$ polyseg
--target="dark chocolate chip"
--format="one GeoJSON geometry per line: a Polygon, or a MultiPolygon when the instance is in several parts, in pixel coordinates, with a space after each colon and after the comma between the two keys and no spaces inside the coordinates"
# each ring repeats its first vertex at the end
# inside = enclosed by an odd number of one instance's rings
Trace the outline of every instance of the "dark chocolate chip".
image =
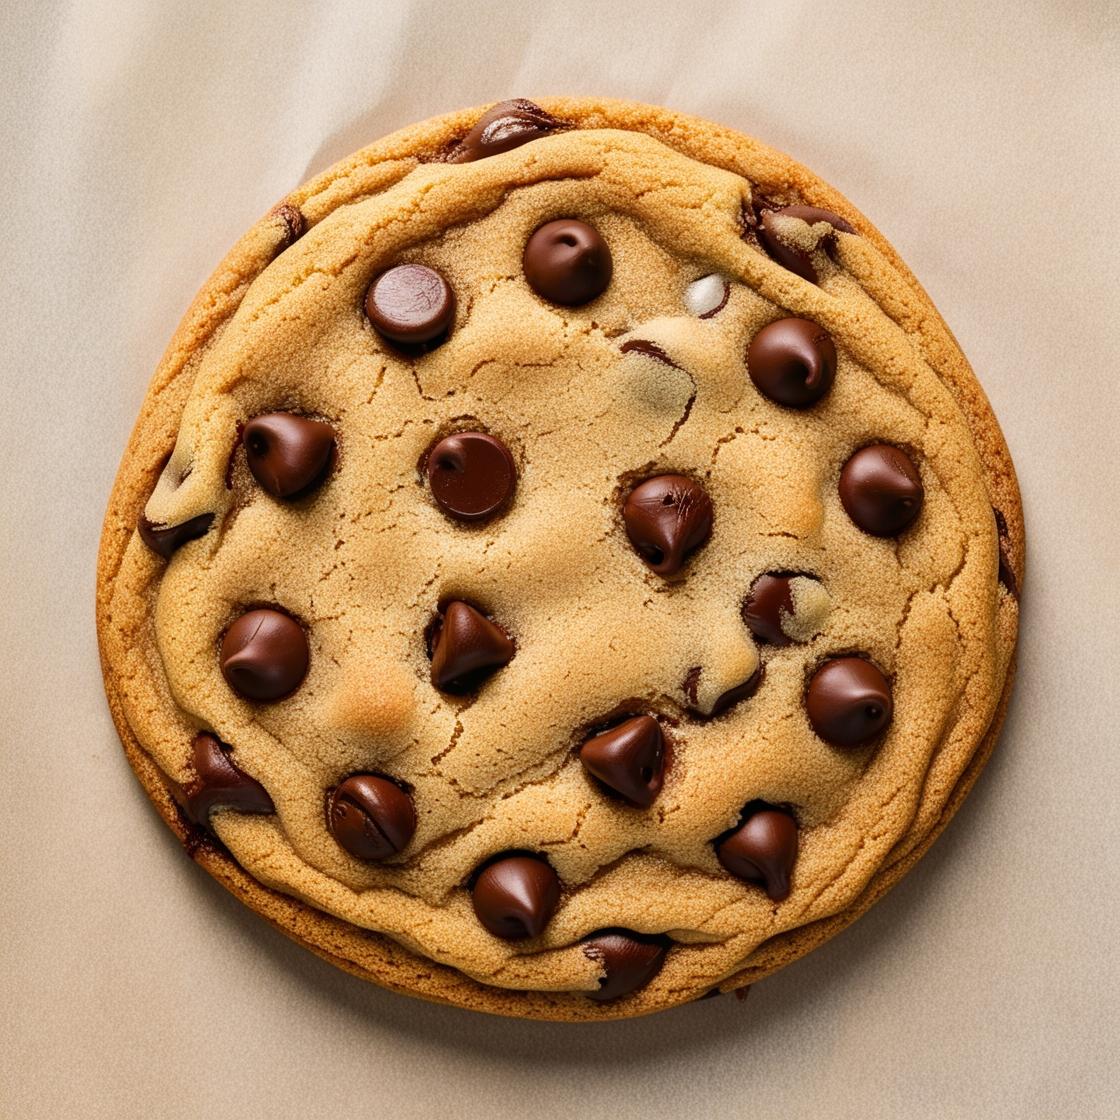
{"type": "Polygon", "coordinates": [[[270,608],[257,608],[244,613],[228,629],[222,639],[220,651],[220,666],[226,681],[235,692],[248,699],[260,701],[276,701],[292,693],[305,677],[309,662],[309,649],[306,635],[301,625],[284,612],[270,608]]]}
{"type": "Polygon", "coordinates": [[[507,151],[564,128],[566,124],[527,99],[511,99],[496,104],[484,114],[446,158],[453,163],[470,162],[507,151]]]}
{"type": "Polygon", "coordinates": [[[365,310],[374,328],[392,342],[407,346],[416,346],[433,342],[445,336],[454,321],[456,302],[454,294],[446,279],[438,272],[424,265],[410,263],[395,266],[380,274],[371,285],[365,298],[365,310]]]}
{"type": "Polygon", "coordinates": [[[546,223],[537,229],[527,241],[523,255],[523,269],[528,283],[538,295],[555,303],[568,306],[585,304],[599,296],[608,287],[612,274],[612,258],[609,246],[594,227],[578,219],[561,219],[546,223]]]}
{"type": "Polygon", "coordinates": [[[893,707],[890,683],[878,667],[868,660],[854,656],[843,656],[826,661],[814,673],[806,692],[806,704],[809,720],[817,736],[837,746],[854,746],[872,739],[887,727],[892,719],[893,707]]]}
{"type": "Polygon", "coordinates": [[[582,942],[583,953],[603,966],[604,973],[597,991],[586,993],[593,1001],[606,1002],[627,995],[647,985],[661,968],[670,945],[665,937],[644,935],[628,930],[602,930],[582,942]]]}
{"type": "Polygon", "coordinates": [[[810,254],[799,247],[789,244],[781,237],[776,219],[784,217],[799,218],[812,225],[824,221],[834,227],[824,244],[834,239],[836,230],[848,233],[855,233],[853,227],[838,215],[820,208],[802,205],[792,205],[775,209],[762,209],[756,229],[759,242],[768,255],[779,264],[810,282],[817,283],[818,275],[810,254]]]}
{"type": "Polygon", "coordinates": [[[803,318],[789,317],[771,322],[756,334],[748,349],[748,372],[754,384],[764,396],[782,406],[800,409],[807,408],[821,399],[831,388],[836,371],[837,357],[835,346],[829,332],[814,322],[803,318]]]}
{"type": "Polygon", "coordinates": [[[698,693],[702,670],[700,666],[692,668],[686,676],[683,687],[691,712],[702,719],[713,718],[723,713],[742,700],[750,697],[758,690],[764,675],[764,667],[760,664],[748,679],[722,693],[715,701],[709,713],[702,712],[698,705],[698,693]]]}
{"type": "Polygon", "coordinates": [[[484,432],[470,431],[452,434],[440,440],[431,450],[427,458],[426,471],[433,498],[445,513],[460,520],[477,521],[491,516],[507,503],[514,491],[517,479],[516,468],[512,455],[500,440],[484,432]]]}
{"type": "Polygon", "coordinates": [[[748,807],[746,818],[737,828],[716,842],[716,854],[723,867],[738,878],[763,886],[772,901],[783,901],[790,894],[790,877],[798,851],[798,829],[796,820],[788,813],[761,802],[748,807]]]}
{"type": "Polygon", "coordinates": [[[663,785],[664,753],[664,740],[658,721],[647,714],[632,718],[587,740],[579,750],[580,761],[588,773],[635,806],[646,808],[653,803],[663,785]]]}
{"type": "Polygon", "coordinates": [[[403,850],[413,837],[416,827],[416,813],[411,797],[391,780],[373,774],[357,774],[346,778],[328,795],[326,816],[328,828],[338,844],[353,856],[366,861],[383,860],[403,850]]]}
{"type": "Polygon", "coordinates": [[[203,732],[195,736],[192,745],[193,766],[197,777],[181,788],[187,815],[198,824],[206,826],[211,812],[218,808],[230,808],[242,813],[267,814],[275,812],[274,804],[262,785],[233,764],[228,755],[229,747],[219,741],[214,735],[203,732]]]}
{"type": "Polygon", "coordinates": [[[918,470],[907,454],[896,447],[885,444],[874,444],[858,450],[847,461],[841,471],[839,481],[839,494],[842,505],[854,523],[867,533],[881,537],[895,537],[914,522],[922,508],[924,490],[918,470]]]}
{"type": "Polygon", "coordinates": [[[330,465],[335,446],[335,432],[329,424],[293,414],[277,412],[257,416],[246,424],[243,435],[248,466],[260,486],[274,497],[285,499],[302,496],[323,481],[330,465]]]}
{"type": "Polygon", "coordinates": [[[509,663],[515,652],[514,643],[505,631],[466,602],[454,600],[444,608],[430,635],[432,656],[431,679],[436,688],[449,693],[462,693],[474,690],[493,672],[509,663]]]}
{"type": "Polygon", "coordinates": [[[137,530],[142,540],[154,553],[168,560],[178,548],[189,541],[202,537],[209,531],[214,519],[213,513],[203,513],[176,525],[162,525],[151,522],[142,514],[138,521],[137,530]]]}
{"type": "Polygon", "coordinates": [[[668,355],[664,349],[656,343],[645,339],[629,339],[620,345],[620,352],[624,354],[635,353],[647,356],[675,368],[680,368],[668,355]]]}
{"type": "Polygon", "coordinates": [[[472,902],[475,913],[482,925],[495,936],[508,940],[520,940],[537,936],[543,932],[559,904],[561,891],[559,878],[553,868],[542,858],[526,855],[510,855],[490,863],[478,876],[472,888],[472,902]]]}
{"type": "Polygon", "coordinates": [[[742,609],[743,619],[755,638],[762,642],[776,646],[787,646],[792,640],[785,632],[782,626],[783,616],[793,616],[794,608],[790,585],[793,575],[767,573],[759,576],[753,583],[742,609]]]}
{"type": "Polygon", "coordinates": [[[713,509],[710,498],[701,483],[682,475],[669,474],[654,477],[639,484],[628,495],[623,508],[623,518],[627,534],[634,548],[649,567],[659,575],[670,576],[680,571],[689,555],[705,543],[712,533],[713,509]]]}

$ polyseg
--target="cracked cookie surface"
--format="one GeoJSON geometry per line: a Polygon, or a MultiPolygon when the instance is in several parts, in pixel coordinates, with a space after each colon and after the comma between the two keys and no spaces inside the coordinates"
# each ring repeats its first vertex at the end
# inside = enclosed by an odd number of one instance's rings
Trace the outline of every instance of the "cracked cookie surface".
{"type": "Polygon", "coordinates": [[[337,963],[399,989],[502,1013],[577,1019],[643,1013],[742,984],[810,948],[893,882],[940,829],[987,755],[1011,675],[1023,530],[1011,464],[978,385],[928,300],[868,223],[792,161],[713,125],[621,102],[553,101],[444,117],[390,137],[297,191],[238,246],[188,316],[152,388],[112,501],[99,578],[99,625],[109,696],[131,758],[163,813],[182,830],[212,829],[206,865],[267,916],[337,963]],[[479,496],[438,474],[475,463],[502,485],[479,496]],[[574,280],[531,246],[546,231],[549,253],[601,254],[574,280]],[[201,762],[242,800],[200,795],[201,762]],[[160,780],[188,807],[180,818],[160,780]]]}

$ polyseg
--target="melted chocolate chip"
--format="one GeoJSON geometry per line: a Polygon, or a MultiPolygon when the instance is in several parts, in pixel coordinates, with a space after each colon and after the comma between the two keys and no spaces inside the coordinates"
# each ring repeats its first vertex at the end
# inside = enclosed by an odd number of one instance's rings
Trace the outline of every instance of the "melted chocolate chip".
{"type": "Polygon", "coordinates": [[[779,264],[812,283],[818,282],[818,275],[810,254],[801,248],[786,242],[781,235],[779,218],[799,218],[811,225],[824,221],[834,228],[822,243],[826,246],[834,239],[836,230],[848,233],[855,233],[853,227],[838,215],[820,208],[802,205],[792,205],[775,209],[762,209],[755,232],[761,245],[767,254],[779,264]]]}
{"type": "Polygon", "coordinates": [[[634,488],[626,499],[622,513],[627,534],[635,549],[647,565],[659,575],[670,576],[680,571],[689,555],[704,544],[710,537],[713,519],[713,510],[710,498],[700,483],[683,475],[668,474],[648,479],[634,488]]]}
{"type": "Polygon", "coordinates": [[[647,985],[659,971],[664,961],[669,945],[666,937],[642,935],[629,930],[604,930],[591,936],[582,943],[583,953],[603,966],[604,972],[598,991],[586,993],[593,1001],[606,1002],[627,995],[647,985]]]}
{"type": "Polygon", "coordinates": [[[764,675],[764,667],[760,664],[748,679],[734,686],[718,696],[709,712],[703,712],[698,705],[698,693],[702,671],[701,667],[694,667],[687,673],[683,687],[691,712],[702,720],[716,717],[729,709],[742,700],[750,697],[758,690],[764,675]]]}
{"type": "Polygon", "coordinates": [[[275,812],[274,804],[262,785],[233,764],[228,755],[229,748],[210,733],[199,733],[194,739],[192,745],[193,766],[197,777],[182,788],[183,801],[188,816],[197,824],[207,826],[211,811],[218,808],[229,808],[243,813],[268,814],[275,812]]]}
{"type": "Polygon", "coordinates": [[[796,821],[789,813],[760,802],[748,807],[746,819],[733,831],[716,842],[716,855],[723,867],[738,878],[763,886],[772,901],[783,901],[790,893],[790,876],[798,851],[798,829],[796,821]]]}
{"type": "Polygon", "coordinates": [[[806,704],[809,720],[816,734],[830,743],[840,746],[855,746],[874,738],[888,726],[892,719],[893,705],[890,684],[882,672],[870,661],[860,657],[844,656],[825,661],[814,673],[806,694],[806,704]]]}
{"type": "Polygon", "coordinates": [[[523,269],[530,287],[543,298],[560,305],[573,306],[587,303],[599,296],[609,285],[613,267],[609,246],[593,226],[575,219],[561,219],[546,223],[537,229],[527,241],[523,255],[523,269]]]}
{"type": "Polygon", "coordinates": [[[309,651],[306,634],[298,622],[283,612],[272,608],[258,608],[246,612],[231,625],[222,638],[220,650],[220,667],[227,682],[234,691],[247,699],[259,701],[274,701],[286,697],[300,685],[308,669],[309,651]]]}
{"type": "Polygon", "coordinates": [[[243,438],[248,466],[259,485],[270,494],[282,500],[304,495],[323,481],[330,465],[335,447],[334,429],[327,423],[288,413],[268,413],[254,418],[245,425],[243,438]]]}
{"type": "Polygon", "coordinates": [[[437,619],[430,636],[432,656],[431,677],[433,685],[442,691],[456,694],[472,691],[494,672],[509,663],[515,652],[514,643],[505,631],[466,602],[454,601],[447,605],[437,619]]]}
{"type": "Polygon", "coordinates": [[[440,440],[431,450],[427,458],[426,473],[433,498],[445,513],[460,520],[475,521],[490,517],[509,501],[514,491],[517,479],[516,467],[511,454],[501,441],[486,433],[472,431],[455,433],[440,440]]]}
{"type": "Polygon", "coordinates": [[[542,858],[526,855],[510,855],[490,863],[478,876],[472,888],[472,902],[475,913],[482,925],[495,936],[508,940],[520,940],[537,936],[542,933],[555,912],[560,900],[560,881],[552,867],[542,858]]]}
{"type": "Polygon", "coordinates": [[[839,480],[839,494],[842,505],[854,523],[868,534],[883,537],[896,536],[914,522],[922,508],[924,490],[918,470],[905,452],[888,444],[874,444],[856,451],[842,468],[839,480]]]}
{"type": "Polygon", "coordinates": [[[792,640],[785,632],[782,626],[783,616],[790,617],[795,612],[790,585],[792,575],[767,573],[759,576],[752,585],[742,610],[743,619],[755,638],[762,642],[776,646],[787,646],[792,640]]]}
{"type": "Polygon", "coordinates": [[[649,715],[632,718],[587,740],[579,750],[580,761],[588,773],[635,806],[646,809],[652,804],[662,787],[665,753],[663,736],[658,721],[649,715]]]}
{"type": "Polygon", "coordinates": [[[835,376],[837,357],[835,346],[829,332],[812,321],[803,318],[789,317],[771,322],[756,334],[748,349],[748,372],[754,384],[764,396],[782,406],[799,409],[807,408],[825,396],[831,387],[835,376]]]}
{"type": "Polygon", "coordinates": [[[185,543],[203,536],[209,531],[214,519],[213,513],[204,513],[176,525],[162,525],[151,522],[142,514],[138,521],[137,530],[142,540],[155,553],[165,559],[169,559],[174,552],[185,543]]]}
{"type": "Polygon", "coordinates": [[[411,347],[432,343],[445,337],[454,321],[456,302],[452,289],[440,273],[424,265],[410,263],[396,266],[380,274],[371,285],[365,298],[365,310],[374,328],[384,337],[395,343],[411,347]]]}
{"type": "Polygon", "coordinates": [[[565,123],[556,118],[531,101],[524,99],[512,99],[498,103],[485,113],[447,157],[449,163],[465,163],[495,155],[512,149],[566,127],[565,123]]]}
{"type": "Polygon", "coordinates": [[[346,778],[328,796],[326,813],[328,829],[340,846],[352,855],[366,861],[381,861],[405,849],[413,836],[416,828],[416,812],[410,796],[391,780],[373,774],[358,774],[346,778]]]}

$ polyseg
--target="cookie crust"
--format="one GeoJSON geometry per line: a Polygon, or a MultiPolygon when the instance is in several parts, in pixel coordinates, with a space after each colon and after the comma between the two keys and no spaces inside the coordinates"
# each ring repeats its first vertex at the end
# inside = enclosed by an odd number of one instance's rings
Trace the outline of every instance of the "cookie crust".
{"type": "MultiPolygon", "coordinates": [[[[358,927],[263,885],[186,821],[169,792],[162,772],[142,745],[128,717],[120,684],[125,648],[134,629],[128,611],[153,612],[152,588],[120,588],[117,580],[136,526],[176,435],[201,359],[220,337],[253,281],[309,223],[312,227],[338,207],[387,189],[425,160],[447,150],[470,129],[482,110],[472,108],[410,127],[360,151],[292,193],[237,243],[193,302],[156,372],[114,485],[100,551],[97,587],[98,630],[107,697],[129,761],[161,815],[203,866],[228,889],[288,935],[341,968],[396,991],[492,1013],[571,1021],[627,1017],[659,1010],[695,998],[696,991],[669,978],[611,1004],[597,1004],[573,992],[518,991],[481,984],[461,972],[409,951],[390,938],[358,927]]],[[[791,159],[729,130],[667,110],[606,100],[543,99],[538,104],[579,129],[611,128],[644,133],[698,161],[743,175],[764,194],[825,208],[843,217],[890,262],[914,299],[893,309],[962,411],[981,461],[984,484],[1001,519],[1000,542],[1003,564],[1016,590],[1022,586],[1024,557],[1022,513],[1013,466],[988,402],[953,338],[920,286],[875,228],[841,196],[791,159]]],[[[995,638],[1008,657],[999,701],[966,766],[946,790],[928,781],[916,819],[927,809],[925,825],[909,832],[856,898],[838,913],[773,937],[759,946],[739,970],[719,981],[723,992],[754,982],[799,957],[846,926],[898,881],[935,839],[968,792],[994,747],[1010,693],[1018,615],[1017,598],[1001,588],[995,638]]],[[[875,293],[886,303],[891,293],[875,293]]]]}

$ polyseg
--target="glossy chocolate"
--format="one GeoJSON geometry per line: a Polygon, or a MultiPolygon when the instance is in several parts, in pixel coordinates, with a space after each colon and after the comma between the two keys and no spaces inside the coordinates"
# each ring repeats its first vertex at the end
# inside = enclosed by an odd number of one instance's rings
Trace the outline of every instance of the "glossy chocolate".
{"type": "Polygon", "coordinates": [[[448,162],[457,163],[471,162],[507,151],[566,127],[564,123],[527,99],[511,99],[496,104],[487,111],[447,156],[448,162]]]}
{"type": "Polygon", "coordinates": [[[790,876],[798,853],[798,826],[792,814],[764,804],[749,809],[745,820],[733,831],[717,842],[716,853],[721,865],[738,878],[761,885],[772,901],[783,901],[790,894],[790,876]]]}
{"type": "Polygon", "coordinates": [[[818,274],[811,255],[803,249],[784,240],[781,235],[779,219],[783,217],[800,218],[812,226],[823,221],[832,226],[832,232],[821,243],[825,248],[835,237],[835,231],[854,233],[853,227],[846,221],[832,212],[816,207],[801,205],[793,205],[774,209],[762,209],[756,230],[759,242],[768,255],[779,264],[812,283],[818,283],[818,274]]]}
{"type": "Polygon", "coordinates": [[[648,715],[634,717],[587,740],[579,750],[580,760],[586,771],[608,788],[638,808],[649,808],[662,788],[665,755],[663,734],[656,719],[648,715]]]}
{"type": "Polygon", "coordinates": [[[756,578],[741,611],[744,621],[756,639],[767,644],[781,647],[790,644],[792,640],[783,629],[783,619],[793,616],[794,610],[791,586],[792,575],[766,573],[756,578]]]}
{"type": "Polygon", "coordinates": [[[412,347],[432,343],[443,338],[453,325],[456,306],[454,293],[445,278],[435,270],[423,265],[410,263],[396,266],[380,274],[369,287],[365,300],[365,309],[371,323],[382,336],[397,344],[412,347]]]}
{"type": "Polygon", "coordinates": [[[511,661],[515,651],[514,642],[501,628],[468,603],[454,600],[447,605],[436,621],[430,635],[432,659],[431,678],[436,688],[449,693],[462,693],[472,691],[487,677],[511,661]]]}
{"type": "Polygon", "coordinates": [[[561,305],[574,306],[585,304],[599,296],[609,285],[613,268],[610,248],[595,228],[587,223],[576,219],[560,219],[543,224],[528,238],[523,255],[523,270],[530,287],[542,298],[561,305]]]}
{"type": "Polygon", "coordinates": [[[899,534],[915,521],[921,511],[924,497],[924,489],[917,469],[907,454],[898,448],[887,444],[874,444],[862,448],[850,457],[842,469],[839,480],[839,494],[842,505],[854,523],[870,535],[890,538],[899,534]]]}
{"type": "Polygon", "coordinates": [[[749,344],[747,362],[749,376],[760,392],[773,402],[789,408],[804,409],[816,403],[827,394],[834,380],[837,361],[836,349],[830,333],[811,320],[788,316],[770,323],[759,331],[749,344]]]}
{"type": "Polygon", "coordinates": [[[225,679],[232,689],[244,698],[257,701],[275,701],[288,696],[299,686],[306,674],[309,662],[309,649],[306,635],[301,625],[284,612],[270,608],[257,608],[244,613],[228,629],[222,639],[220,649],[220,666],[225,679]]]}
{"type": "Polygon", "coordinates": [[[806,704],[809,720],[816,734],[830,743],[840,746],[855,746],[874,738],[890,724],[894,711],[890,684],[879,668],[869,660],[853,656],[843,656],[826,661],[816,671],[810,681],[806,695],[806,704]]]}
{"type": "Polygon", "coordinates": [[[197,824],[208,826],[210,813],[215,809],[228,808],[244,813],[267,814],[275,812],[275,807],[269,795],[262,785],[233,764],[227,752],[231,749],[210,733],[203,732],[196,735],[192,743],[192,761],[196,777],[182,787],[183,802],[188,816],[197,824]]]}
{"type": "Polygon", "coordinates": [[[340,846],[352,855],[364,861],[380,861],[396,854],[407,846],[415,832],[417,820],[412,799],[404,790],[387,778],[370,774],[357,774],[346,778],[328,796],[326,813],[328,829],[340,846]]]}
{"type": "Polygon", "coordinates": [[[583,952],[602,966],[604,973],[597,991],[586,993],[588,997],[599,1002],[607,1002],[629,994],[647,985],[661,968],[669,947],[667,937],[641,935],[629,930],[602,930],[582,942],[583,952]]]}
{"type": "Polygon", "coordinates": [[[491,862],[477,877],[472,888],[472,902],[475,913],[482,925],[495,936],[507,940],[520,940],[541,935],[559,905],[561,890],[559,878],[551,866],[541,857],[515,854],[491,862]]]}
{"type": "Polygon", "coordinates": [[[298,415],[277,412],[256,416],[245,425],[243,439],[248,467],[259,485],[272,496],[282,499],[296,498],[303,495],[322,482],[329,468],[335,447],[335,432],[329,424],[298,415]]]}
{"type": "Polygon", "coordinates": [[[498,438],[482,432],[469,431],[455,433],[440,440],[429,452],[426,464],[426,474],[433,498],[445,513],[458,520],[475,521],[486,519],[497,512],[510,500],[516,487],[517,473],[512,454],[498,438]]]}
{"type": "Polygon", "coordinates": [[[713,520],[713,509],[711,501],[703,486],[695,480],[683,475],[670,474],[653,477],[637,485],[626,498],[622,513],[627,534],[632,544],[645,563],[660,576],[671,576],[680,571],[688,557],[710,538],[713,520]]]}
{"type": "Polygon", "coordinates": [[[155,524],[142,515],[138,519],[137,530],[144,543],[155,553],[165,559],[169,559],[174,552],[185,543],[203,536],[209,531],[214,519],[213,513],[204,513],[176,525],[165,525],[155,524]]]}

